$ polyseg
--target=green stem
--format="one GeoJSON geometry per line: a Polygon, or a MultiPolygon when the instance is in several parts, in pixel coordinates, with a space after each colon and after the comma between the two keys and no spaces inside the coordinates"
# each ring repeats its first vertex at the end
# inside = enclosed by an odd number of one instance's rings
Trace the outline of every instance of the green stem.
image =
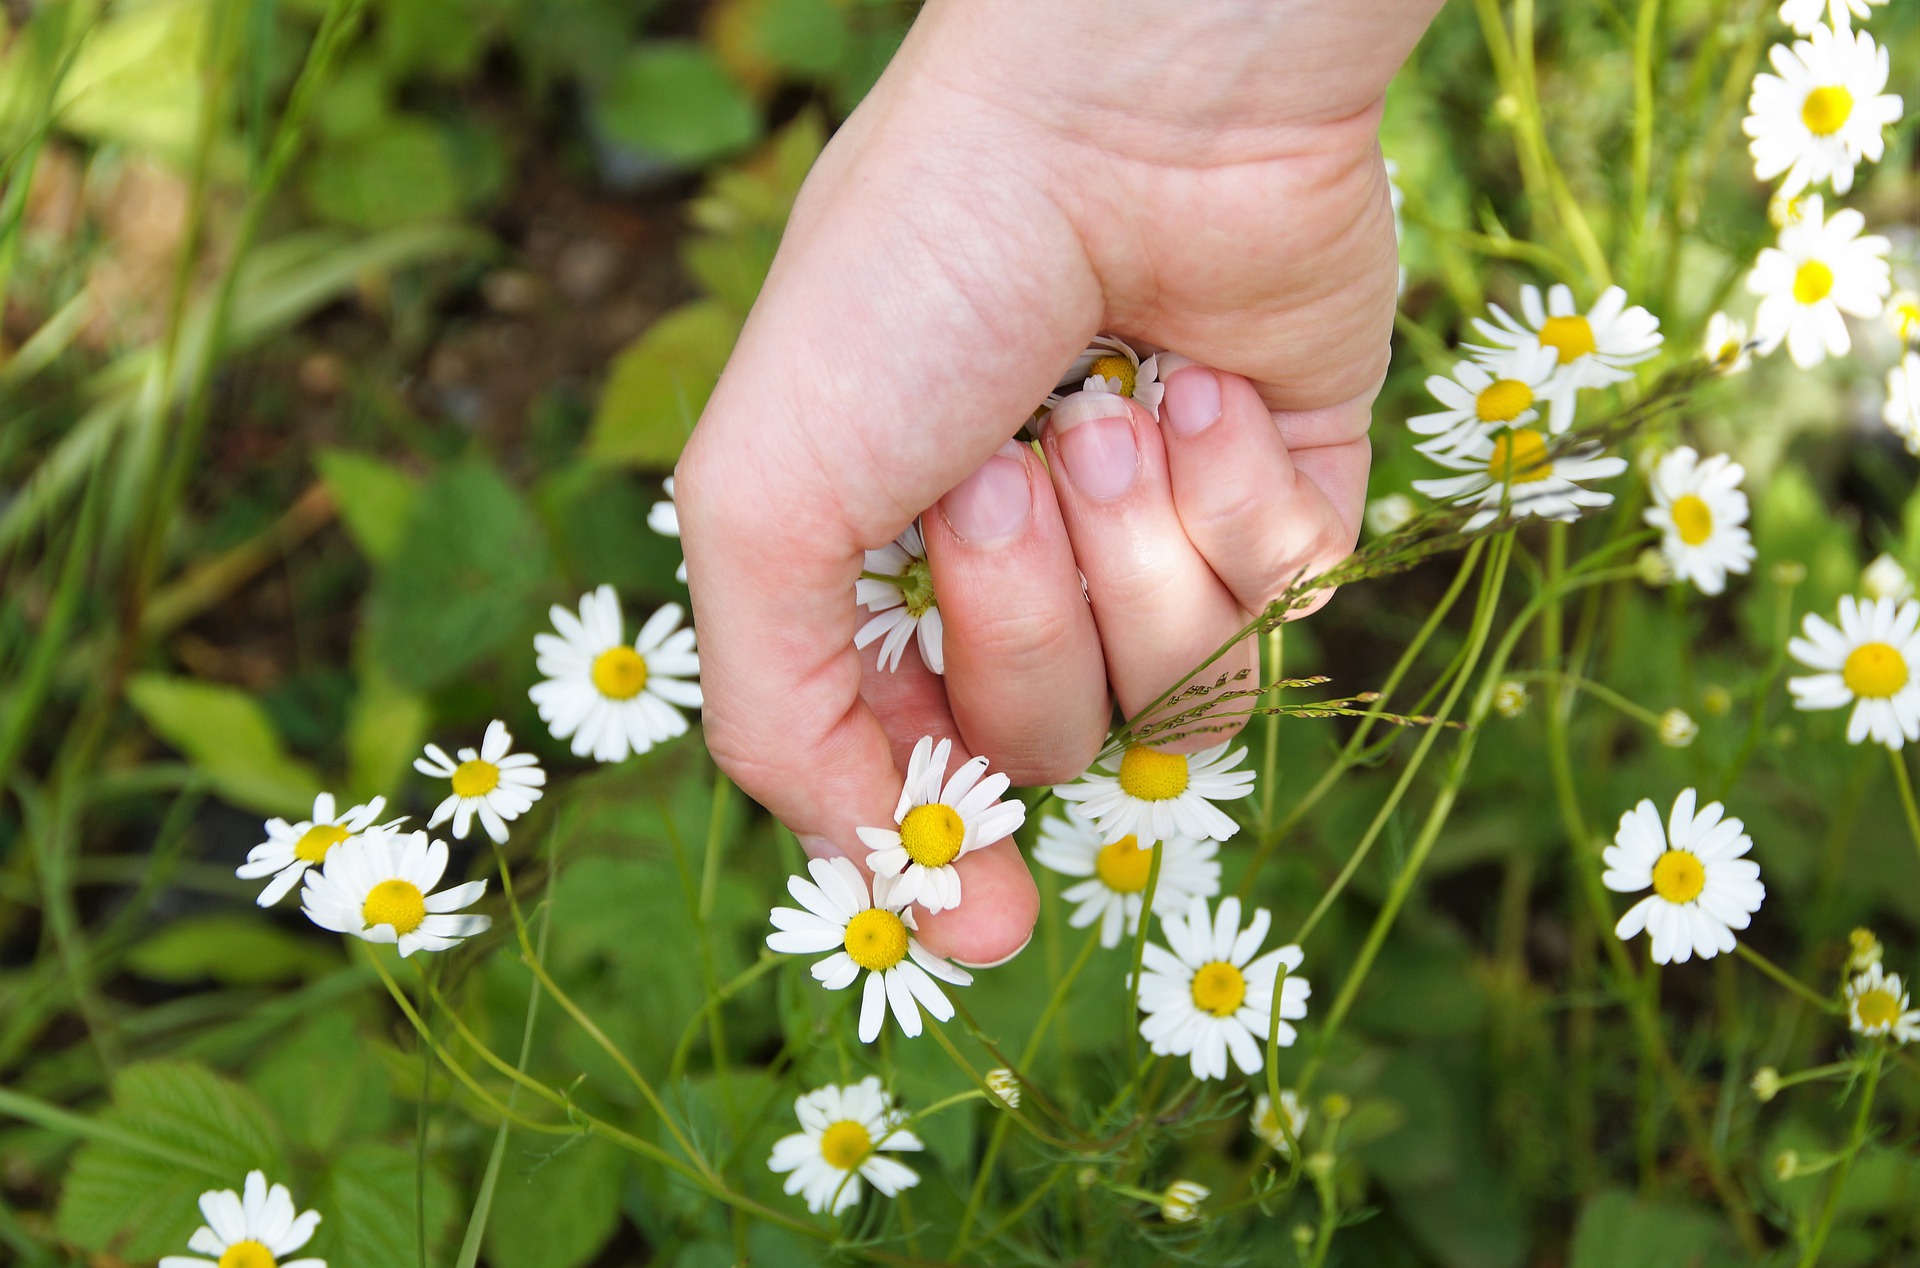
{"type": "Polygon", "coordinates": [[[1823,1203],[1819,1220],[1800,1261],[1800,1268],[1815,1268],[1831,1230],[1840,1197],[1854,1159],[1865,1144],[1885,1050],[1884,1043],[1876,1043],[1873,1057],[1867,1069],[1861,1099],[1845,1151],[1835,1167],[1823,1203]]]}
{"type": "Polygon", "coordinates": [[[1735,948],[1736,954],[1805,1001],[1823,1011],[1837,1014],[1844,1010],[1840,1003],[1813,990],[1743,942],[1737,942],[1735,948]]]}
{"type": "Polygon", "coordinates": [[[1163,854],[1162,843],[1156,841],[1153,845],[1147,882],[1142,898],[1141,916],[1134,942],[1128,1000],[1128,1010],[1124,1023],[1127,1045],[1127,1058],[1130,1069],[1138,1066],[1138,1001],[1145,946],[1150,934],[1153,905],[1160,873],[1163,854]]]}
{"type": "Polygon", "coordinates": [[[1917,849],[1920,849],[1920,804],[1916,803],[1915,789],[1901,750],[1889,748],[1888,752],[1898,792],[1905,814],[1910,833],[1917,849]]]}

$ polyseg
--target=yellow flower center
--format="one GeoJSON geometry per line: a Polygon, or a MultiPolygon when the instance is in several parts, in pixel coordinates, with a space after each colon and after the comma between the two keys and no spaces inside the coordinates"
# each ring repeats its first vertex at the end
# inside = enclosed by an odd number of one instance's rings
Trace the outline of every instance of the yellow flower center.
{"type": "Polygon", "coordinates": [[[1475,403],[1476,414],[1480,421],[1492,423],[1509,423],[1532,406],[1535,398],[1531,386],[1519,380],[1502,379],[1494,382],[1477,395],[1475,403]]]}
{"type": "Polygon", "coordinates": [[[648,678],[648,670],[645,658],[632,648],[624,645],[611,648],[599,654],[592,664],[591,677],[596,690],[605,697],[617,700],[628,700],[638,695],[645,686],[648,678]]]}
{"type": "Polygon", "coordinates": [[[421,925],[426,915],[424,897],[418,887],[405,880],[393,879],[381,882],[372,888],[363,905],[363,919],[366,926],[391,925],[398,934],[411,933],[421,925]]]}
{"type": "Polygon", "coordinates": [[[903,846],[911,859],[924,867],[941,867],[953,861],[961,852],[965,829],[964,821],[954,809],[942,803],[931,803],[913,807],[904,818],[899,830],[903,846]]]}
{"type": "Polygon", "coordinates": [[[1889,644],[1882,642],[1868,642],[1854,649],[1844,663],[1842,674],[1846,686],[1858,697],[1883,699],[1892,697],[1906,687],[1910,679],[1910,670],[1903,655],[1889,644]]]}
{"type": "Polygon", "coordinates": [[[829,1125],[820,1137],[820,1148],[823,1159],[838,1171],[853,1171],[868,1157],[872,1147],[871,1135],[863,1124],[852,1120],[840,1120],[829,1125]]]}
{"type": "Polygon", "coordinates": [[[1693,494],[1685,494],[1675,500],[1670,509],[1670,514],[1677,533],[1687,546],[1699,546],[1711,536],[1713,529],[1713,518],[1711,510],[1703,499],[1693,494]]]}
{"type": "Polygon", "coordinates": [[[1168,800],[1179,796],[1186,790],[1189,780],[1188,758],[1182,754],[1172,754],[1139,745],[1131,745],[1125,750],[1118,774],[1118,783],[1123,792],[1139,800],[1152,801],[1168,800]]]}
{"type": "Polygon", "coordinates": [[[1216,1017],[1229,1017],[1241,1006],[1246,994],[1246,980],[1239,969],[1227,961],[1213,961],[1204,965],[1196,971],[1191,984],[1191,994],[1196,1007],[1216,1017]]]}
{"type": "Polygon", "coordinates": [[[1891,320],[1897,336],[1904,342],[1913,342],[1920,341],[1920,300],[1909,299],[1894,303],[1891,309],[1891,320]]]}
{"type": "Polygon", "coordinates": [[[347,829],[338,825],[326,824],[315,824],[306,830],[296,842],[293,852],[296,858],[316,865],[323,863],[329,850],[350,835],[347,829]]]}
{"type": "Polygon", "coordinates": [[[465,798],[480,797],[494,790],[500,782],[500,770],[495,764],[481,760],[464,761],[456,768],[451,777],[452,790],[455,795],[465,798]]]}
{"type": "Polygon", "coordinates": [[[1117,379],[1120,384],[1120,394],[1129,397],[1134,395],[1137,382],[1137,370],[1133,363],[1122,355],[1108,354],[1096,358],[1089,367],[1089,375],[1109,380],[1117,379]]]}
{"type": "Polygon", "coordinates": [[[1802,119],[1808,130],[1816,136],[1830,136],[1837,132],[1848,121],[1854,102],[1853,96],[1844,86],[1819,86],[1809,92],[1803,102],[1802,119]]]}
{"type": "Polygon", "coordinates": [[[843,943],[845,951],[861,967],[872,971],[883,972],[894,967],[906,956],[908,948],[908,932],[902,919],[894,913],[878,908],[871,908],[856,914],[847,924],[843,943]]]}
{"type": "Polygon", "coordinates": [[[1899,1000],[1887,989],[1875,988],[1862,992],[1856,999],[1854,1007],[1862,1029],[1869,1030],[1890,1025],[1897,1020],[1899,1013],[1899,1000]]]}
{"type": "Polygon", "coordinates": [[[218,1261],[218,1268],[275,1268],[275,1258],[266,1246],[257,1240],[247,1239],[232,1244],[223,1252],[218,1261]]]}
{"type": "Polygon", "coordinates": [[[1495,483],[1529,483],[1542,480],[1551,475],[1553,468],[1547,453],[1547,444],[1540,432],[1530,427],[1505,432],[1495,438],[1488,466],[1489,474],[1495,483]]]}
{"type": "Polygon", "coordinates": [[[1796,301],[1803,305],[1812,305],[1826,298],[1833,288],[1834,277],[1830,267],[1818,260],[1807,260],[1797,268],[1793,285],[1793,294],[1796,301]]]}
{"type": "Polygon", "coordinates": [[[917,619],[938,606],[933,584],[929,562],[923,558],[910,559],[904,572],[900,575],[899,584],[908,613],[917,619]]]}
{"type": "Polygon", "coordinates": [[[1656,862],[1652,870],[1653,887],[1657,895],[1670,903],[1681,904],[1693,901],[1703,891],[1705,880],[1704,866],[1696,856],[1689,851],[1669,848],[1656,862]]]}
{"type": "Polygon", "coordinates": [[[1549,317],[1543,324],[1537,336],[1541,345],[1554,348],[1558,354],[1558,364],[1565,365],[1595,352],[1597,346],[1591,325],[1586,317],[1578,315],[1549,317]]]}
{"type": "Polygon", "coordinates": [[[1095,866],[1098,879],[1110,890],[1123,894],[1141,893],[1146,889],[1152,862],[1152,850],[1139,848],[1136,835],[1128,834],[1116,842],[1103,846],[1096,855],[1095,866]]]}

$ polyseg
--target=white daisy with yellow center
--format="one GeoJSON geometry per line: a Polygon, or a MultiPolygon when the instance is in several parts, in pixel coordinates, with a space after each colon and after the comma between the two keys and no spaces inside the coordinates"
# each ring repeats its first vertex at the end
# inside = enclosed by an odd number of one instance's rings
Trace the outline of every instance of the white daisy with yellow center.
{"type": "Polygon", "coordinates": [[[219,1190],[203,1192],[197,1204],[206,1222],[189,1237],[188,1247],[199,1255],[162,1257],[157,1268],[326,1268],[325,1261],[318,1258],[285,1259],[308,1244],[322,1218],[316,1210],[299,1213],[285,1184],[268,1185],[264,1172],[255,1169],[246,1175],[242,1192],[219,1190]]]}
{"type": "Polygon", "coordinates": [[[1281,1089],[1279,1105],[1286,1117],[1285,1130],[1269,1095],[1263,1091],[1257,1098],[1250,1117],[1251,1126],[1255,1134],[1279,1154],[1286,1157],[1291,1151],[1288,1134],[1296,1141],[1303,1136],[1310,1114],[1293,1089],[1281,1089]]]}
{"type": "Polygon", "coordinates": [[[1886,378],[1886,399],[1882,412],[1883,420],[1911,453],[1920,456],[1920,352],[1908,350],[1897,365],[1889,369],[1886,378]]]}
{"type": "Polygon", "coordinates": [[[807,868],[812,880],[790,876],[787,890],[802,908],[773,908],[770,919],[777,931],[766,938],[769,948],[781,954],[827,954],[811,966],[812,976],[830,991],[847,988],[865,971],[867,975],[858,1027],[860,1040],[871,1044],[878,1036],[889,1008],[904,1035],[916,1038],[922,1031],[921,1007],[941,1022],[951,1019],[955,1010],[934,979],[960,986],[972,984],[970,973],[926,951],[914,936],[914,918],[907,904],[893,897],[891,878],[875,877],[871,894],[864,876],[850,860],[838,858],[811,860],[807,868]]]}
{"type": "Polygon", "coordinates": [[[767,1163],[772,1172],[786,1175],[785,1193],[802,1195],[810,1212],[837,1215],[860,1200],[863,1180],[887,1198],[919,1183],[919,1175],[887,1153],[924,1150],[923,1141],[902,1126],[910,1116],[897,1107],[876,1076],[869,1075],[856,1084],[824,1086],[804,1094],[795,1101],[795,1113],[802,1130],[777,1140],[767,1163]]]}
{"type": "Polygon", "coordinates": [[[511,753],[512,737],[503,721],[491,721],[478,750],[469,747],[458,750],[458,761],[434,743],[425,745],[425,757],[414,760],[415,769],[428,777],[450,780],[451,792],[435,809],[427,826],[430,830],[452,818],[452,835],[457,839],[466,839],[476,814],[488,835],[498,844],[508,841],[507,823],[526,812],[541,796],[546,777],[533,755],[511,753]]]}
{"type": "Polygon", "coordinates": [[[1157,353],[1143,359],[1132,346],[1114,335],[1096,335],[1088,347],[1074,362],[1047,400],[1049,408],[1074,391],[1099,391],[1136,399],[1157,421],[1165,387],[1158,377],[1157,353]]]}
{"type": "Polygon", "coordinates": [[[679,628],[683,610],[676,604],[665,604],[645,622],[631,646],[625,643],[621,606],[613,588],[604,584],[581,598],[578,614],[557,604],[549,612],[558,635],[536,634],[537,668],[546,678],[528,692],[555,739],[570,739],[573,754],[613,763],[686,733],[689,724],[679,709],[701,707],[703,693],[694,678],[700,671],[693,628],[679,628]]]}
{"type": "Polygon", "coordinates": [[[1784,175],[1779,193],[1788,199],[1810,187],[1829,183],[1836,194],[1850,191],[1858,163],[1879,161],[1884,155],[1883,129],[1899,121],[1904,107],[1900,96],[1884,93],[1889,74],[1889,54],[1866,33],[1814,25],[1807,39],[1772,47],[1769,57],[1777,74],[1759,73],[1754,77],[1744,131],[1749,136],[1756,178],[1765,182],[1784,175]]]}
{"type": "Polygon", "coordinates": [[[1880,235],[1860,236],[1866,222],[1859,211],[1843,207],[1827,219],[1821,197],[1812,194],[1802,200],[1803,218],[1781,229],[1775,247],[1762,249],[1748,277],[1747,288],[1760,299],[1755,318],[1755,331],[1764,353],[1784,342],[1794,363],[1804,369],[1817,365],[1829,356],[1843,356],[1852,348],[1844,314],[1862,318],[1876,318],[1891,287],[1888,238],[1880,235]]]}
{"type": "MultiPolygon", "coordinates": [[[[653,503],[649,509],[647,520],[649,528],[658,535],[678,540],[681,535],[674,490],[675,478],[670,476],[663,481],[665,500],[653,503]]],[[[676,568],[676,579],[682,582],[688,580],[684,558],[676,568]]]]}
{"type": "Polygon", "coordinates": [[[1849,981],[1845,992],[1849,1025],[1853,1032],[1869,1037],[1889,1036],[1895,1041],[1903,1044],[1920,1040],[1920,1010],[1909,1010],[1909,994],[1900,976],[1885,972],[1881,964],[1875,963],[1849,981]]]}
{"type": "Polygon", "coordinates": [[[1156,1055],[1189,1056],[1193,1076],[1201,1080],[1227,1077],[1229,1056],[1245,1075],[1261,1071],[1274,1001],[1276,980],[1282,966],[1288,971],[1279,993],[1278,1045],[1291,1046],[1298,1034],[1290,1022],[1306,1017],[1310,983],[1294,974],[1303,960],[1299,946],[1284,946],[1255,957],[1270,925],[1270,912],[1256,908],[1244,930],[1240,926],[1240,901],[1228,896],[1211,916],[1205,899],[1192,898],[1185,914],[1162,918],[1161,927],[1167,946],[1146,943],[1138,1002],[1146,1016],[1139,1031],[1156,1055]]]}
{"type": "Polygon", "coordinates": [[[1560,521],[1576,520],[1584,510],[1611,506],[1613,495],[1583,488],[1579,481],[1611,478],[1626,471],[1625,459],[1603,456],[1599,446],[1586,443],[1555,456],[1549,438],[1536,428],[1525,427],[1476,438],[1455,454],[1430,455],[1437,464],[1470,474],[1412,482],[1415,490],[1442,502],[1473,502],[1483,508],[1464,525],[1469,532],[1491,523],[1504,513],[1519,518],[1531,516],[1560,521]]]}
{"type": "Polygon", "coordinates": [[[1897,292],[1888,300],[1886,312],[1888,324],[1898,339],[1905,344],[1920,343],[1920,293],[1904,289],[1897,292]]]}
{"type": "Polygon", "coordinates": [[[1651,888],[1653,892],[1627,911],[1616,925],[1616,935],[1625,942],[1644,930],[1651,934],[1651,953],[1654,963],[1685,962],[1696,953],[1705,959],[1735,949],[1733,930],[1747,928],[1766,895],[1757,863],[1743,857],[1753,846],[1740,819],[1725,817],[1722,803],[1712,802],[1696,813],[1697,792],[1689,787],[1678,796],[1665,825],[1653,801],[1645,799],[1622,816],[1613,844],[1605,848],[1603,883],[1612,891],[1628,894],[1651,888]]]}
{"type": "Polygon", "coordinates": [[[1093,824],[1103,843],[1112,844],[1132,835],[1142,845],[1172,838],[1224,841],[1239,831],[1239,825],[1214,803],[1235,801],[1250,794],[1256,775],[1249,769],[1237,769],[1247,756],[1246,748],[1232,749],[1230,740],[1193,754],[1174,753],[1145,744],[1129,744],[1119,753],[1099,761],[1077,781],[1054,788],[1057,797],[1072,804],[1069,810],[1093,824]]]}
{"type": "Polygon", "coordinates": [[[1853,704],[1846,740],[1856,745],[1868,739],[1898,751],[1905,742],[1920,740],[1920,601],[1862,600],[1843,595],[1839,603],[1837,627],[1811,612],[1804,618],[1803,636],[1790,640],[1788,650],[1794,658],[1818,673],[1788,680],[1797,707],[1803,710],[1830,710],[1853,704]]]}
{"type": "Polygon", "coordinates": [[[1552,348],[1532,347],[1506,353],[1485,364],[1470,360],[1457,363],[1452,376],[1434,375],[1426,379],[1426,387],[1444,409],[1408,419],[1408,427],[1416,434],[1433,437],[1416,447],[1426,454],[1454,454],[1478,439],[1508,428],[1522,428],[1534,423],[1558,368],[1558,356],[1552,348]]]}
{"type": "Polygon", "coordinates": [[[306,875],[302,910],[319,926],[371,942],[395,944],[403,959],[416,951],[440,951],[491,927],[487,915],[457,914],[485,894],[486,880],[475,880],[434,893],[447,868],[449,852],[445,841],[430,839],[426,832],[398,833],[374,830],[332,851],[323,867],[306,875]]]}
{"type": "Polygon", "coordinates": [[[861,577],[856,581],[856,603],[874,613],[855,634],[856,649],[880,640],[879,669],[896,671],[910,642],[917,638],[921,661],[935,674],[944,674],[943,625],[922,532],[916,520],[893,543],[866,553],[861,577]]]}
{"type": "MultiPolygon", "coordinates": [[[[1078,904],[1069,919],[1070,928],[1083,928],[1099,922],[1101,945],[1110,948],[1137,932],[1153,861],[1152,846],[1141,847],[1133,834],[1104,845],[1100,834],[1079,815],[1049,815],[1041,822],[1040,837],[1031,854],[1035,861],[1061,875],[1085,879],[1065,889],[1060,897],[1069,904],[1078,904]]],[[[1210,899],[1219,893],[1221,866],[1217,859],[1218,843],[1171,836],[1160,841],[1161,862],[1154,888],[1154,914],[1164,917],[1185,911],[1192,897],[1210,899]]]]}
{"type": "Polygon", "coordinates": [[[1716,374],[1727,376],[1743,372],[1749,367],[1757,341],[1750,339],[1746,323],[1717,310],[1708,321],[1703,339],[1703,354],[1716,374]]]}
{"type": "Polygon", "coordinates": [[[1739,487],[1745,469],[1725,454],[1701,459],[1693,448],[1682,445],[1662,456],[1650,480],[1652,504],[1644,513],[1645,522],[1663,533],[1661,550],[1676,579],[1693,582],[1704,595],[1722,594],[1728,573],[1747,574],[1757,554],[1746,525],[1750,503],[1739,487]]]}
{"type": "Polygon", "coordinates": [[[1643,307],[1627,305],[1627,293],[1617,286],[1608,288],[1584,315],[1577,310],[1570,287],[1556,283],[1544,298],[1532,284],[1521,287],[1522,322],[1497,305],[1489,305],[1494,320],[1475,319],[1474,326],[1492,347],[1469,347],[1478,357],[1491,363],[1513,351],[1549,348],[1556,356],[1557,368],[1546,394],[1551,403],[1548,420],[1552,433],[1564,432],[1573,422],[1576,393],[1581,389],[1598,388],[1631,379],[1629,367],[1655,355],[1662,342],[1658,320],[1643,307]]]}
{"type": "Polygon", "coordinates": [[[265,825],[268,839],[252,848],[246,860],[236,871],[237,878],[251,880],[272,876],[256,900],[261,907],[271,906],[295,887],[308,869],[323,863],[332,849],[369,828],[385,808],[385,799],[379,796],[336,815],[336,798],[325,791],[316,796],[310,819],[290,824],[280,817],[269,820],[265,825]]]}
{"type": "Polygon", "coordinates": [[[1809,34],[1819,26],[1824,18],[1839,30],[1848,30],[1855,16],[1864,21],[1870,16],[1872,6],[1885,5],[1889,0],[1783,0],[1779,10],[1779,20],[1801,34],[1809,34]]]}
{"type": "Polygon", "coordinates": [[[1011,781],[1006,774],[987,774],[988,760],[977,756],[946,776],[953,742],[922,737],[915,745],[895,812],[895,828],[857,827],[857,835],[870,851],[865,864],[879,877],[892,878],[891,896],[902,906],[916,902],[932,913],[959,906],[962,896],[962,880],[954,864],[965,855],[1006,838],[1024,822],[1025,806],[1018,801],[1000,802],[1011,781]]]}

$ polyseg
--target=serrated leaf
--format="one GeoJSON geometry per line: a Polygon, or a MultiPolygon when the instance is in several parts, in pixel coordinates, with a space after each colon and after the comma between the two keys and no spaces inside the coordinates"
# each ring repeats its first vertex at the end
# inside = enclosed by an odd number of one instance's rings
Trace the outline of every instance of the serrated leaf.
{"type": "Polygon", "coordinates": [[[744,148],[759,134],[759,118],[750,100],[709,51],[692,41],[664,40],[641,45],[629,54],[596,104],[596,119],[611,139],[658,158],[690,166],[744,148]]]}
{"type": "Polygon", "coordinates": [[[592,459],[658,469],[670,468],[677,459],[731,351],[740,329],[740,319],[731,310],[711,301],[697,301],[667,313],[618,355],[604,389],[588,440],[588,453],[592,459]]]}
{"type": "Polygon", "coordinates": [[[387,1075],[378,1055],[364,1042],[348,1012],[336,1010],[316,1013],[296,1034],[256,1065],[250,1084],[272,1110],[292,1140],[325,1154],[347,1141],[372,1138],[389,1127],[397,1104],[389,1092],[387,1075]]]}
{"type": "Polygon", "coordinates": [[[573,1268],[591,1261],[617,1228],[624,1167],[624,1155],[605,1142],[588,1139],[521,1135],[510,1140],[486,1236],[487,1262],[494,1268],[573,1268]]]}
{"type": "Polygon", "coordinates": [[[138,675],[128,683],[128,698],[153,731],[208,776],[219,795],[236,806],[266,814],[301,816],[322,787],[319,777],[308,764],[288,756],[260,704],[251,695],[232,687],[156,674],[138,675]]]}
{"type": "Polygon", "coordinates": [[[175,920],[129,951],[128,964],[137,974],[154,981],[185,984],[208,979],[230,985],[257,985],[322,974],[340,966],[339,957],[313,941],[299,937],[262,917],[233,912],[175,920]]]}
{"type": "Polygon", "coordinates": [[[363,554],[376,563],[386,560],[398,542],[418,487],[415,480],[395,466],[373,456],[341,450],[323,450],[315,461],[339,512],[341,522],[363,554]]]}
{"type": "Polygon", "coordinates": [[[1710,1213],[1691,1206],[1643,1200],[1623,1191],[1608,1191],[1589,1198],[1580,1214],[1571,1249],[1571,1268],[1692,1268],[1712,1262],[1707,1256],[1720,1247],[1722,1223],[1710,1213]]]}
{"type": "MultiPolygon", "coordinates": [[[[302,1253],[326,1259],[330,1264],[405,1268],[418,1262],[416,1243],[416,1159],[413,1149],[372,1143],[351,1146],[330,1157],[313,1203],[325,1216],[314,1239],[302,1253]]],[[[425,1178],[429,1263],[439,1263],[449,1225],[456,1211],[454,1186],[439,1169],[430,1163],[425,1178]]]]}

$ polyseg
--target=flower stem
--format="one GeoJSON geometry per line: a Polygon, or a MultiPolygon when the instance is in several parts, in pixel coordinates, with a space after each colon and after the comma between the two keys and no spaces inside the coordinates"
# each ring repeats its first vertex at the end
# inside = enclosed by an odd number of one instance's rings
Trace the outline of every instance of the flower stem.
{"type": "Polygon", "coordinates": [[[1815,1007],[1829,1013],[1838,1013],[1843,1009],[1837,1001],[1821,995],[1804,984],[1745,943],[1740,941],[1735,947],[1735,952],[1772,979],[1815,1007]]]}
{"type": "Polygon", "coordinates": [[[1854,1159],[1865,1144],[1874,1100],[1885,1051],[1884,1043],[1877,1043],[1866,1073],[1861,1099],[1846,1149],[1836,1164],[1824,1199],[1820,1216],[1814,1232],[1807,1244],[1800,1261],[1800,1268],[1813,1268],[1817,1264],[1835,1218],[1839,1199],[1854,1159]]]}
{"type": "Polygon", "coordinates": [[[1889,748],[1888,752],[1897,787],[1909,829],[1917,849],[1920,849],[1920,804],[1916,803],[1915,790],[1902,751],[1889,748]]]}

